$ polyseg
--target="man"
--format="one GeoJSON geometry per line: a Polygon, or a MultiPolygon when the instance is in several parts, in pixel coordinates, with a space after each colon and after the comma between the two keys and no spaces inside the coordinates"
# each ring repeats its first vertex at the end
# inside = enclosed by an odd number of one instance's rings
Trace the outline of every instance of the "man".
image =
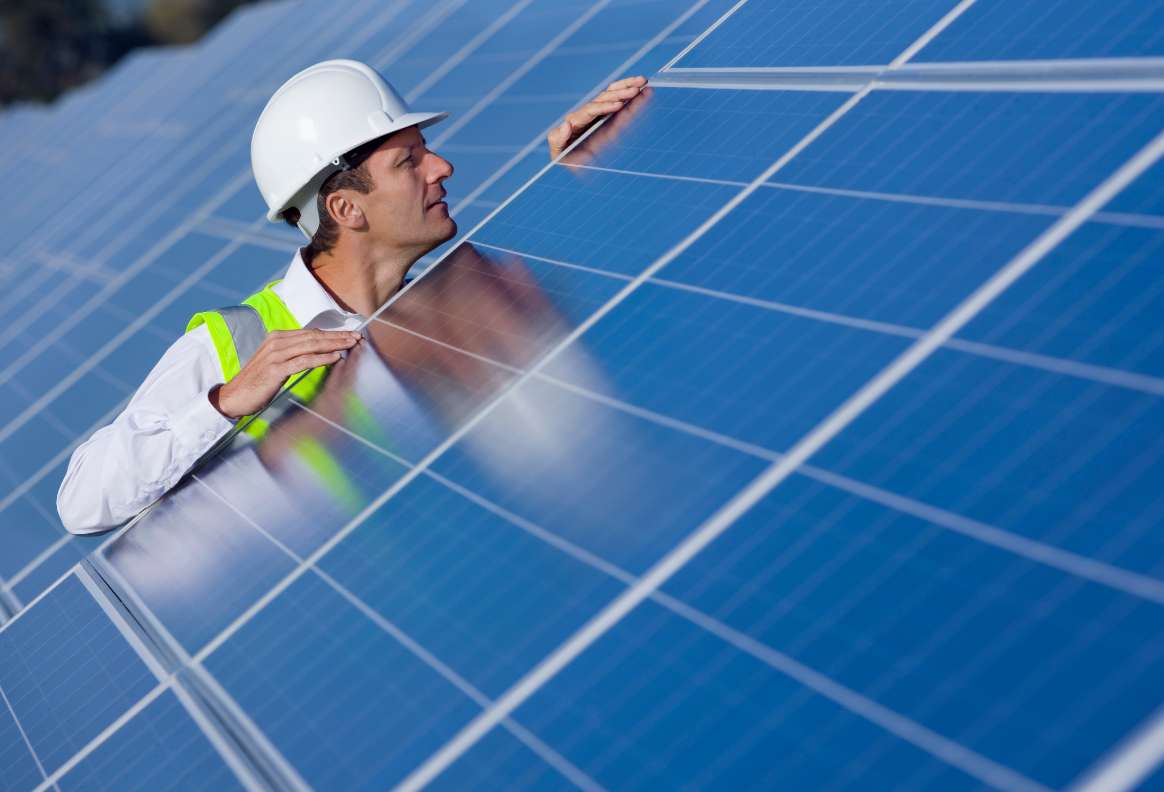
{"type": "MultiPolygon", "coordinates": [[[[200,312],[145,379],[123,412],[74,451],[56,501],[63,525],[72,533],[94,533],[124,523],[171,488],[235,423],[262,410],[292,376],[309,371],[291,390],[306,399],[318,388],[327,368],[360,342],[363,321],[401,288],[406,273],[420,257],[454,236],[458,228],[448,213],[443,182],[453,174],[453,165],[428,149],[421,130],[446,118],[446,113],[413,113],[388,83],[367,65],[346,59],[321,62],[296,74],[275,92],[256,124],[251,146],[252,170],[268,208],[268,219],[297,225],[311,241],[295,254],[284,278],[246,300],[247,307],[200,312]]],[[[548,134],[551,156],[557,156],[598,119],[615,112],[642,90],[646,79],[637,76],[616,82],[548,134]]],[[[255,419],[246,428],[260,435],[265,424],[255,419]]]]}

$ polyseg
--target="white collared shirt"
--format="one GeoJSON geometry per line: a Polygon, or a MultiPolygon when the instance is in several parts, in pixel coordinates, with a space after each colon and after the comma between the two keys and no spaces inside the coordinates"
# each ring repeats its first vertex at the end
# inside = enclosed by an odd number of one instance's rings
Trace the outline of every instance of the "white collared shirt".
{"type": "MultiPolygon", "coordinates": [[[[131,518],[175,485],[196,461],[234,425],[209,403],[208,392],[225,381],[219,359],[205,324],[177,339],[154,367],[125,408],[111,424],[100,429],[74,451],[57,496],[58,513],[66,529],[73,533],[92,533],[114,527],[131,518]]],[[[302,327],[329,330],[356,330],[364,317],[343,310],[307,269],[300,251],[295,254],[283,280],[273,288],[302,327]]]]}

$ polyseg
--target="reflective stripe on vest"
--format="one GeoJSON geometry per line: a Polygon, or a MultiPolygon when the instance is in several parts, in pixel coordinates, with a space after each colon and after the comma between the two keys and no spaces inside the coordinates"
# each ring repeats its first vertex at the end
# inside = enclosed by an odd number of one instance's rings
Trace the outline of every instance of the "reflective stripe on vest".
{"type": "MultiPolygon", "coordinates": [[[[278,330],[298,330],[301,326],[272,288],[280,281],[274,281],[239,305],[197,313],[188,324],[186,333],[206,324],[219,359],[225,382],[232,380],[253,356],[269,333],[278,330]]],[[[339,503],[350,513],[356,513],[364,506],[365,500],[324,446],[312,437],[302,437],[293,442],[293,449],[302,462],[316,474],[339,503]]],[[[327,367],[318,367],[303,375],[290,378],[292,395],[304,403],[309,403],[319,391],[327,372],[327,367]]],[[[279,417],[289,406],[267,408],[262,417],[246,416],[239,421],[247,421],[242,431],[259,440],[269,431],[270,422],[279,417]]]]}

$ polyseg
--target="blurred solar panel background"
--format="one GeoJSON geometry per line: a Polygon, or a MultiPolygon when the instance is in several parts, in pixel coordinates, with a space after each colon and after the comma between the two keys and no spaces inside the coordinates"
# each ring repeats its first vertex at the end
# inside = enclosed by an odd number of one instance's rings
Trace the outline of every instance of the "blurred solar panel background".
{"type": "Polygon", "coordinates": [[[9,115],[0,134],[21,141],[3,163],[6,177],[28,183],[31,202],[14,207],[4,343],[18,367],[0,377],[13,410],[0,439],[14,489],[0,517],[20,562],[3,571],[11,610],[43,596],[0,631],[0,761],[13,788],[224,786],[465,788],[1126,788],[1158,785],[1164,748],[1164,547],[1159,538],[1164,426],[1164,165],[1164,11],[1139,2],[752,2],[371,6],[331,43],[301,21],[328,6],[269,6],[238,16],[192,52],[141,56],[53,111],[9,115]],[[58,540],[51,502],[70,443],[117,405],[192,310],[240,295],[284,264],[296,238],[264,224],[246,169],[245,129],[266,96],[295,67],[338,54],[369,59],[420,102],[458,114],[434,141],[461,168],[449,191],[463,230],[493,215],[371,321],[369,349],[333,373],[332,396],[290,410],[260,447],[232,447],[125,532],[103,540],[58,540]],[[612,76],[661,69],[651,91],[545,172],[544,127],[612,76]],[[52,190],[26,171],[35,157],[63,164],[52,190]],[[328,475],[283,451],[308,440],[328,475]],[[287,57],[279,64],[252,44],[286,36],[287,57]]]}

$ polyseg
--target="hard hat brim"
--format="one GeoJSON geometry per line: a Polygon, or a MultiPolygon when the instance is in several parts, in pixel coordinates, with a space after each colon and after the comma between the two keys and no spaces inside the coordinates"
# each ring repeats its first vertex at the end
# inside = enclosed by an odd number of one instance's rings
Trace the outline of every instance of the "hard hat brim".
{"type": "MultiPolygon", "coordinates": [[[[413,126],[422,129],[444,120],[450,115],[446,112],[413,112],[399,116],[391,122],[373,131],[365,138],[340,151],[332,152],[329,161],[340,157],[355,148],[377,138],[384,137],[413,126]]],[[[282,213],[291,207],[299,208],[302,215],[314,214],[304,206],[309,200],[314,203],[314,196],[325,179],[338,169],[329,164],[320,170],[306,185],[269,210],[266,216],[269,222],[281,222],[282,213]]],[[[307,229],[301,229],[306,235],[307,229]]]]}

